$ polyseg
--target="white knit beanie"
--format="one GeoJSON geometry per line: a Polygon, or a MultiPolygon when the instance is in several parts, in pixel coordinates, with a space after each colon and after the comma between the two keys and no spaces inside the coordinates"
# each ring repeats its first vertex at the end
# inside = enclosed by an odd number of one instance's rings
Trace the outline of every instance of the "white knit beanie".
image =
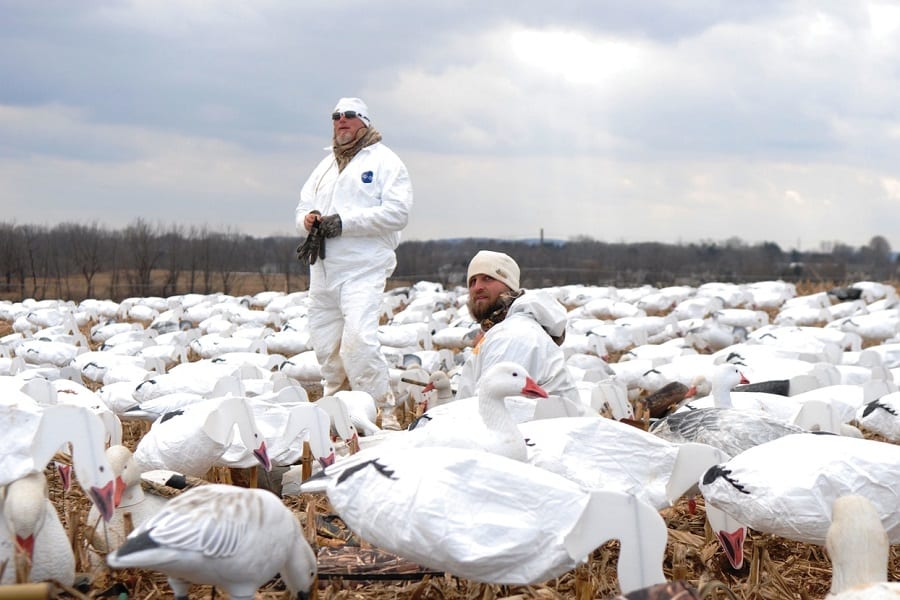
{"type": "Polygon", "coordinates": [[[520,269],[516,262],[508,255],[504,253],[486,250],[481,250],[473,257],[468,266],[467,283],[471,282],[472,277],[479,274],[487,275],[502,282],[514,291],[519,289],[520,269]]]}
{"type": "Polygon", "coordinates": [[[365,123],[367,127],[371,125],[371,121],[369,115],[369,111],[366,104],[360,98],[340,98],[337,103],[334,109],[334,112],[344,112],[350,110],[355,111],[361,120],[365,123]]]}

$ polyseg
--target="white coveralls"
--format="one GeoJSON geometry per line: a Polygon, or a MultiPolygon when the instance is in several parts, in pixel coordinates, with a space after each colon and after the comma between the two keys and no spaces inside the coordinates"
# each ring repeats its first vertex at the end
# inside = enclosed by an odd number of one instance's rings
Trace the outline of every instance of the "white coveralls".
{"type": "Polygon", "coordinates": [[[396,154],[379,141],[359,151],[340,173],[332,152],[320,162],[302,188],[295,216],[298,233],[307,235],[303,222],[306,214],[315,209],[325,216],[337,213],[342,221],[342,235],[325,240],[325,257],[310,265],[309,304],[309,322],[311,341],[325,380],[324,393],[329,396],[342,388],[367,391],[381,404],[391,401],[388,365],[381,350],[377,334],[380,311],[386,280],[396,266],[395,250],[400,241],[400,231],[406,226],[413,201],[411,182],[405,165],[396,154]]]}
{"type": "Polygon", "coordinates": [[[494,364],[504,361],[512,361],[524,367],[532,378],[550,395],[560,396],[578,406],[582,405],[575,381],[566,367],[564,352],[549,335],[559,336],[565,331],[567,315],[564,307],[550,294],[541,290],[531,290],[526,292],[512,303],[504,320],[490,328],[473,350],[472,354],[463,366],[458,385],[457,399],[476,396],[479,379],[494,364]]]}

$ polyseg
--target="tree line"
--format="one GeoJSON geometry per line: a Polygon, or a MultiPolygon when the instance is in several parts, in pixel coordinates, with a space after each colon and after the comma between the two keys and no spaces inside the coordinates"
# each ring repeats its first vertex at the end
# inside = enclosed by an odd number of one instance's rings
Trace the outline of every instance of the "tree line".
{"type": "MultiPolygon", "coordinates": [[[[139,218],[120,231],[95,223],[62,223],[54,227],[0,222],[0,297],[5,299],[56,298],[78,301],[87,298],[123,299],[134,296],[167,296],[189,293],[233,293],[239,277],[253,276],[259,289],[293,292],[307,289],[307,268],[297,262],[295,249],[301,239],[293,236],[254,237],[234,231],[213,231],[205,227],[155,224],[139,218]]],[[[388,287],[407,285],[420,281],[435,281],[447,286],[464,285],[467,262],[480,248],[507,252],[520,264],[522,287],[541,287],[570,284],[628,286],[698,285],[710,281],[750,282],[776,278],[839,285],[865,280],[896,281],[899,264],[884,236],[874,236],[867,245],[856,248],[838,242],[818,251],[783,251],[776,243],[747,244],[738,238],[682,244],[644,243],[609,243],[582,236],[564,241],[479,239],[475,238],[402,242],[397,251],[398,264],[388,287]]]]}

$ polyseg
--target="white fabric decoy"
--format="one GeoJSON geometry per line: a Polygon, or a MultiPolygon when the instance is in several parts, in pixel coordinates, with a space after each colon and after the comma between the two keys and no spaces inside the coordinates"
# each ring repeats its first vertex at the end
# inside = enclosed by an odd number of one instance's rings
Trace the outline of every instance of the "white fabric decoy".
{"type": "Polygon", "coordinates": [[[271,466],[264,437],[256,424],[252,412],[243,397],[230,396],[205,400],[176,411],[164,414],[153,423],[149,431],[142,437],[135,450],[135,458],[141,470],[167,469],[202,478],[211,467],[222,464],[222,458],[234,438],[235,425],[245,446],[251,449],[260,464],[269,472],[271,466]]]}
{"type": "MultiPolygon", "coordinates": [[[[343,404],[351,423],[361,435],[368,436],[378,433],[382,429],[376,425],[377,415],[377,408],[374,398],[367,392],[360,390],[342,390],[337,392],[333,396],[320,398],[319,403],[326,399],[326,404],[332,401],[327,398],[332,398],[343,404]]],[[[334,420],[335,414],[341,414],[340,409],[328,410],[334,420]]]]}
{"type": "MultiPolygon", "coordinates": [[[[330,433],[331,429],[331,419],[328,413],[316,404],[308,402],[285,405],[248,398],[247,403],[253,413],[254,421],[263,437],[267,453],[273,465],[282,466],[295,464],[303,455],[304,442],[308,442],[312,454],[323,468],[334,463],[336,456],[330,433]]],[[[258,463],[258,459],[253,448],[248,448],[243,442],[242,436],[234,439],[221,458],[222,462],[234,467],[246,468],[258,463]]]]}
{"type": "MultiPolygon", "coordinates": [[[[14,481],[7,486],[0,516],[7,520],[8,526],[17,543],[29,556],[31,563],[29,581],[36,582],[54,580],[70,586],[75,582],[75,560],[73,550],[55,507],[50,500],[46,476],[41,472],[32,472],[14,481]]],[[[2,583],[16,583],[14,563],[10,562],[3,573],[2,583]]]]}
{"type": "Polygon", "coordinates": [[[68,443],[71,447],[72,461],[79,484],[106,520],[112,517],[114,506],[114,477],[105,455],[106,430],[99,417],[88,409],[73,405],[55,405],[41,409],[26,396],[21,395],[18,402],[10,402],[14,399],[7,393],[4,399],[5,404],[0,404],[0,431],[5,432],[0,437],[0,486],[9,484],[31,473],[42,473],[54,455],[68,443]]]}
{"type": "Polygon", "coordinates": [[[522,461],[527,458],[526,443],[506,404],[506,396],[520,395],[532,398],[547,399],[547,393],[530,377],[525,369],[515,363],[501,362],[489,368],[478,383],[478,395],[473,406],[454,401],[438,408],[448,409],[459,406],[463,409],[433,417],[435,411],[428,411],[418,422],[416,428],[389,439],[416,445],[466,447],[474,447],[522,461]]]}
{"type": "Polygon", "coordinates": [[[207,396],[212,393],[219,381],[225,377],[233,377],[240,378],[240,367],[231,364],[215,362],[211,360],[202,360],[193,362],[179,364],[166,373],[154,376],[141,382],[137,385],[133,394],[135,399],[139,402],[144,402],[168,394],[179,392],[188,392],[207,396]]]}
{"type": "Polygon", "coordinates": [[[160,571],[165,574],[176,598],[187,599],[191,584],[212,584],[226,591],[232,600],[252,600],[258,588],[279,573],[293,598],[307,598],[314,584],[317,572],[316,558],[294,515],[277,496],[266,490],[242,488],[228,485],[212,484],[192,488],[169,501],[164,508],[131,533],[124,544],[107,556],[107,563],[114,568],[140,568],[160,571]]]}
{"type": "Polygon", "coordinates": [[[469,449],[430,447],[412,453],[402,449],[392,450],[328,480],[327,495],[336,511],[355,533],[371,543],[421,564],[470,580],[489,583],[527,585],[559,576],[583,562],[590,552],[609,539],[620,539],[621,545],[618,569],[619,586],[625,592],[665,581],[661,566],[668,531],[657,510],[631,495],[608,491],[589,491],[560,476],[502,456],[469,449]]]}
{"type": "Polygon", "coordinates": [[[797,434],[783,437],[749,449],[721,464],[711,468],[704,474],[699,486],[707,505],[713,505],[756,530],[807,543],[824,544],[831,519],[830,510],[835,499],[845,495],[858,494],[866,496],[876,508],[892,543],[900,543],[900,513],[896,509],[896,502],[900,489],[900,446],[877,441],[823,434],[797,434]]]}
{"type": "MultiPolygon", "coordinates": [[[[685,471],[679,478],[683,481],[696,481],[710,467],[727,459],[724,453],[706,444],[675,444],[631,425],[599,416],[595,417],[568,417],[530,421],[519,425],[519,429],[528,443],[527,463],[563,476],[587,488],[615,490],[634,495],[658,510],[669,506],[672,502],[668,492],[670,475],[677,469],[685,471]]],[[[681,491],[686,492],[695,485],[686,483],[681,491]]]]}
{"type": "Polygon", "coordinates": [[[858,408],[857,421],[860,427],[877,434],[894,443],[900,443],[900,392],[891,392],[858,408]]]}
{"type": "Polygon", "coordinates": [[[280,367],[280,371],[291,377],[296,379],[301,382],[312,382],[319,383],[322,379],[321,366],[313,350],[307,350],[289,357],[284,361],[280,367]]]}
{"type": "MultiPolygon", "coordinates": [[[[340,460],[324,470],[328,477],[338,477],[343,472],[352,470],[358,465],[381,455],[385,450],[402,448],[406,450],[433,447],[479,449],[484,452],[502,455],[523,462],[527,457],[526,441],[506,407],[504,399],[507,395],[522,394],[546,398],[546,392],[531,379],[523,368],[514,363],[502,362],[491,367],[479,383],[479,393],[471,410],[442,415],[431,422],[420,419],[418,426],[410,430],[392,431],[383,431],[369,438],[372,444],[357,453],[340,460]]],[[[298,469],[285,475],[286,486],[282,493],[293,493],[297,486],[298,469]]],[[[300,487],[308,492],[323,491],[328,482],[325,477],[300,487]]],[[[454,406],[456,402],[444,406],[454,406]]]]}

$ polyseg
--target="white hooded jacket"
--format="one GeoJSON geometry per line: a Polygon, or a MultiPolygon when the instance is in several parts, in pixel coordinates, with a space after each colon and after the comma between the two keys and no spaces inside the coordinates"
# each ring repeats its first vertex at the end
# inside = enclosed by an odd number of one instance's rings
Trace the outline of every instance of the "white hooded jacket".
{"type": "Polygon", "coordinates": [[[331,148],[328,155],[316,167],[302,188],[295,216],[297,230],[302,236],[307,234],[303,222],[306,214],[316,209],[324,216],[339,213],[342,223],[342,234],[338,237],[326,241],[326,257],[311,267],[326,270],[329,285],[338,284],[361,272],[382,268],[388,276],[396,265],[395,251],[400,241],[400,231],[406,226],[413,201],[411,182],[405,165],[395,153],[379,141],[360,150],[340,173],[331,148]]]}
{"type": "Polygon", "coordinates": [[[560,396],[580,406],[581,402],[574,380],[566,367],[564,352],[550,336],[558,337],[564,333],[567,320],[566,310],[555,298],[545,291],[534,290],[526,292],[512,303],[504,320],[490,328],[485,334],[463,367],[458,384],[457,399],[476,395],[478,380],[492,365],[504,361],[512,361],[524,367],[535,381],[551,395],[560,396]]]}

